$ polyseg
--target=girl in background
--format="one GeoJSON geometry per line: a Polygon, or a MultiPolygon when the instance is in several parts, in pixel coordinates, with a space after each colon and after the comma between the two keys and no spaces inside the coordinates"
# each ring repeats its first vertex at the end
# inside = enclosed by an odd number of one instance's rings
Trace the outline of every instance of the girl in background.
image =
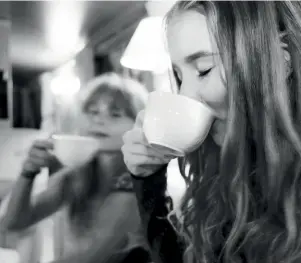
{"type": "Polygon", "coordinates": [[[52,140],[36,141],[32,147],[25,162],[20,176],[12,192],[6,214],[1,221],[1,227],[13,231],[23,230],[58,211],[62,214],[64,224],[62,236],[64,240],[63,245],[63,254],[56,262],[110,262],[114,263],[131,261],[133,257],[138,257],[141,262],[147,262],[148,256],[143,239],[139,232],[140,220],[130,178],[123,161],[123,157],[121,153],[122,137],[125,132],[131,129],[137,114],[144,107],[147,96],[147,91],[142,85],[133,80],[111,73],[92,79],[79,95],[79,104],[81,112],[81,117],[78,121],[80,134],[96,138],[106,145],[110,145],[112,152],[98,152],[88,163],[72,168],[64,168],[52,154],[53,145],[52,140]],[[32,186],[35,178],[39,173],[42,167],[49,167],[52,173],[48,189],[32,200],[31,196],[32,186]]]}

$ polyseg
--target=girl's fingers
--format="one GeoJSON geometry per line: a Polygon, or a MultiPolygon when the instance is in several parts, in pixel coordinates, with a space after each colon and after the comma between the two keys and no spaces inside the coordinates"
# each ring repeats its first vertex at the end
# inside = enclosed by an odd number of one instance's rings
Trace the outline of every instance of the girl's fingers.
{"type": "Polygon", "coordinates": [[[53,143],[51,139],[47,140],[36,140],[33,144],[32,148],[45,149],[49,150],[53,149],[53,143]]]}
{"type": "Polygon", "coordinates": [[[49,159],[51,156],[52,155],[48,152],[44,150],[36,149],[38,148],[34,148],[30,150],[28,156],[30,157],[28,158],[32,158],[35,159],[33,158],[49,159]]]}
{"type": "Polygon", "coordinates": [[[124,152],[128,152],[132,154],[146,156],[153,157],[157,157],[162,158],[165,156],[159,153],[154,149],[151,146],[139,144],[131,144],[129,145],[125,145],[122,147],[123,151],[124,152]]]}

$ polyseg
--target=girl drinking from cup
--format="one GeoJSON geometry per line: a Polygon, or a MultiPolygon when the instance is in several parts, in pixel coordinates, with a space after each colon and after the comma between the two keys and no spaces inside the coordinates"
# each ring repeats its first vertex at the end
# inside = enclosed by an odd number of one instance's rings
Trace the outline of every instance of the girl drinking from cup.
{"type": "Polygon", "coordinates": [[[18,231],[26,228],[59,211],[64,225],[61,235],[63,239],[63,253],[57,262],[98,262],[115,263],[132,261],[135,256],[142,262],[147,262],[148,254],[145,248],[143,239],[139,232],[140,220],[129,174],[126,169],[121,151],[122,141],[122,135],[131,128],[138,112],[144,107],[147,96],[147,91],[142,85],[133,80],[125,78],[113,73],[109,73],[92,79],[88,84],[79,94],[79,101],[81,117],[79,122],[79,134],[97,139],[103,147],[85,163],[80,163],[75,167],[63,167],[59,160],[53,155],[53,140],[36,141],[30,150],[19,178],[11,194],[6,214],[2,220],[1,226],[13,231],[18,231]],[[48,189],[33,199],[31,197],[32,186],[35,178],[43,167],[49,167],[52,173],[48,189]]]}
{"type": "MultiPolygon", "coordinates": [[[[153,261],[157,263],[201,262],[215,263],[219,262],[232,263],[260,263],[301,262],[301,104],[301,2],[278,1],[179,1],[167,15],[166,24],[167,43],[173,66],[173,72],[178,84],[178,96],[188,97],[206,106],[214,112],[214,120],[205,141],[196,145],[180,159],[180,167],[187,183],[187,190],[181,206],[182,215],[177,222],[167,219],[171,208],[167,206],[165,193],[166,183],[166,166],[174,156],[160,151],[148,144],[142,125],[146,120],[141,113],[137,119],[135,127],[124,136],[123,154],[128,168],[132,173],[135,191],[139,202],[141,216],[152,251],[153,261]]],[[[182,128],[184,134],[189,125],[182,128]]]]}

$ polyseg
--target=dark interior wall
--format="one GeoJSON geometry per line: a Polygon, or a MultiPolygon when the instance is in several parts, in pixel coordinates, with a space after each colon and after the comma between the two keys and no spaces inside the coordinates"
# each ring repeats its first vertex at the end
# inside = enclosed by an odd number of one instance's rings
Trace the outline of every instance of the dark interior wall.
{"type": "Polygon", "coordinates": [[[95,73],[96,77],[97,76],[105,73],[114,71],[114,68],[110,60],[109,55],[103,55],[101,56],[99,55],[94,57],[95,73]]]}
{"type": "Polygon", "coordinates": [[[38,79],[38,74],[24,74],[26,75],[14,72],[13,75],[13,115],[12,122],[14,128],[28,128],[39,129],[41,125],[41,119],[42,121],[41,112],[41,88],[38,79]]]}
{"type": "Polygon", "coordinates": [[[0,74],[0,119],[8,119],[8,97],[7,82],[4,78],[3,73],[3,71],[1,71],[0,74]]]}

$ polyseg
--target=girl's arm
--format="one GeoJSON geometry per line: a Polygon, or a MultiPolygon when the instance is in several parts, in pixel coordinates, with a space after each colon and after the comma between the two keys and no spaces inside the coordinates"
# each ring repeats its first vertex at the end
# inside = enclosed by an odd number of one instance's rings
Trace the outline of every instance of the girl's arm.
{"type": "Polygon", "coordinates": [[[65,168],[52,175],[47,190],[46,190],[32,199],[32,192],[34,180],[21,175],[13,187],[6,211],[4,215],[0,220],[0,230],[17,231],[28,227],[56,212],[63,203],[65,199],[66,188],[68,184],[70,170],[69,168],[65,168]]]}

